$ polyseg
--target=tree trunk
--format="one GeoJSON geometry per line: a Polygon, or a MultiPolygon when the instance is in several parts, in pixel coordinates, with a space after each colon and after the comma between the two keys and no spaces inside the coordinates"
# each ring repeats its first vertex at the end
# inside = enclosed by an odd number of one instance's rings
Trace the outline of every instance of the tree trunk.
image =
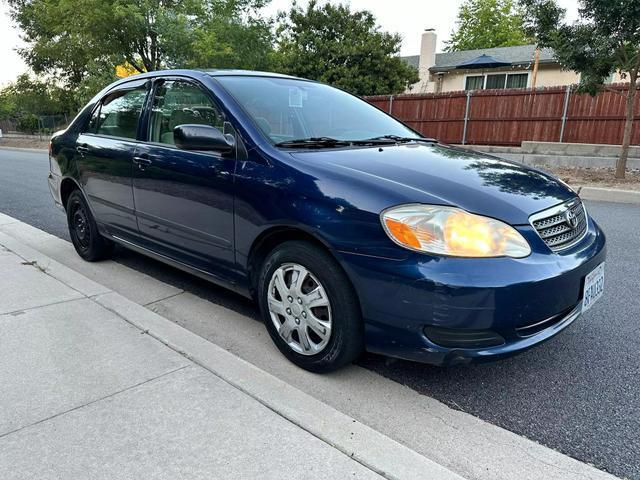
{"type": "Polygon", "coordinates": [[[630,145],[631,137],[633,128],[634,114],[634,107],[637,87],[636,83],[637,79],[637,72],[633,70],[630,74],[630,79],[629,88],[627,93],[626,106],[626,114],[624,130],[620,156],[617,161],[616,166],[615,178],[620,179],[625,179],[626,167],[630,145]]]}

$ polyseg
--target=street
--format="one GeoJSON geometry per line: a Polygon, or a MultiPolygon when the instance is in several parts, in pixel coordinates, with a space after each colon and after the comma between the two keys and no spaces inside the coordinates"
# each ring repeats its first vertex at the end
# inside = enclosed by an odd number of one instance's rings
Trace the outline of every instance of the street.
{"type": "MultiPolygon", "coordinates": [[[[465,366],[443,369],[366,354],[360,361],[361,366],[446,404],[619,476],[640,480],[640,439],[637,433],[640,428],[640,360],[637,354],[637,345],[640,340],[640,299],[637,294],[637,282],[640,277],[640,239],[635,235],[640,229],[640,206],[587,202],[587,208],[608,236],[605,295],[590,311],[565,332],[547,343],[517,357],[490,364],[465,366]]],[[[66,240],[68,236],[64,214],[53,206],[46,181],[48,165],[46,152],[0,150],[0,211],[66,240]]],[[[257,319],[256,307],[239,296],[129,251],[118,249],[114,260],[210,302],[257,319]]],[[[215,336],[215,323],[208,326],[201,323],[181,325],[207,338],[215,336]]]]}

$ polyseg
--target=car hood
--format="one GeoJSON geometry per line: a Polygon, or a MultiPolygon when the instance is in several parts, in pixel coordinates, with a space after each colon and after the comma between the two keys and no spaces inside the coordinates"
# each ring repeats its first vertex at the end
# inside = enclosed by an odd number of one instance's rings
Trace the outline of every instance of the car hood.
{"type": "Polygon", "coordinates": [[[435,144],[406,144],[377,148],[331,149],[292,153],[294,157],[348,176],[350,181],[367,185],[374,190],[387,192],[386,199],[390,206],[400,203],[424,203],[456,206],[471,212],[499,219],[513,225],[527,224],[530,215],[574,197],[575,193],[558,180],[538,170],[525,167],[519,164],[483,154],[458,148],[435,144]]]}

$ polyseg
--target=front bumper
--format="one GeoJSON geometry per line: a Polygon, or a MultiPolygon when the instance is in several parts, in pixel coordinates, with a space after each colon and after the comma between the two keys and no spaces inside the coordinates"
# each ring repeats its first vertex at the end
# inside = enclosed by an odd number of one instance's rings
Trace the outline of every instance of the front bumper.
{"type": "Polygon", "coordinates": [[[605,235],[590,218],[587,235],[578,244],[560,253],[552,253],[531,226],[517,227],[532,247],[532,255],[522,259],[502,258],[480,259],[445,258],[416,253],[401,261],[342,253],[338,257],[358,292],[365,322],[366,344],[369,351],[400,358],[438,365],[446,365],[501,358],[523,351],[552,337],[567,327],[580,316],[584,277],[606,259],[605,235]],[[432,331],[460,333],[461,344],[437,342],[427,333],[432,331]],[[476,335],[485,338],[489,335],[502,340],[483,347],[468,341],[476,335]]]}

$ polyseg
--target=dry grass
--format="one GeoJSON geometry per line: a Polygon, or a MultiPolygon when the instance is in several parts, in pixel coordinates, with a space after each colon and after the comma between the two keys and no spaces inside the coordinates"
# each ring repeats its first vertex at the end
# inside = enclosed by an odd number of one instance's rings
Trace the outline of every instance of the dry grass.
{"type": "Polygon", "coordinates": [[[637,170],[627,171],[625,179],[620,180],[614,178],[614,168],[597,168],[592,169],[582,168],[572,168],[564,167],[550,168],[546,168],[571,186],[591,186],[623,189],[632,190],[640,190],[640,171],[637,170]]]}
{"type": "Polygon", "coordinates": [[[27,148],[40,149],[47,150],[49,142],[47,137],[43,137],[42,141],[37,139],[11,138],[4,137],[0,139],[0,146],[12,147],[19,148],[27,148]]]}

